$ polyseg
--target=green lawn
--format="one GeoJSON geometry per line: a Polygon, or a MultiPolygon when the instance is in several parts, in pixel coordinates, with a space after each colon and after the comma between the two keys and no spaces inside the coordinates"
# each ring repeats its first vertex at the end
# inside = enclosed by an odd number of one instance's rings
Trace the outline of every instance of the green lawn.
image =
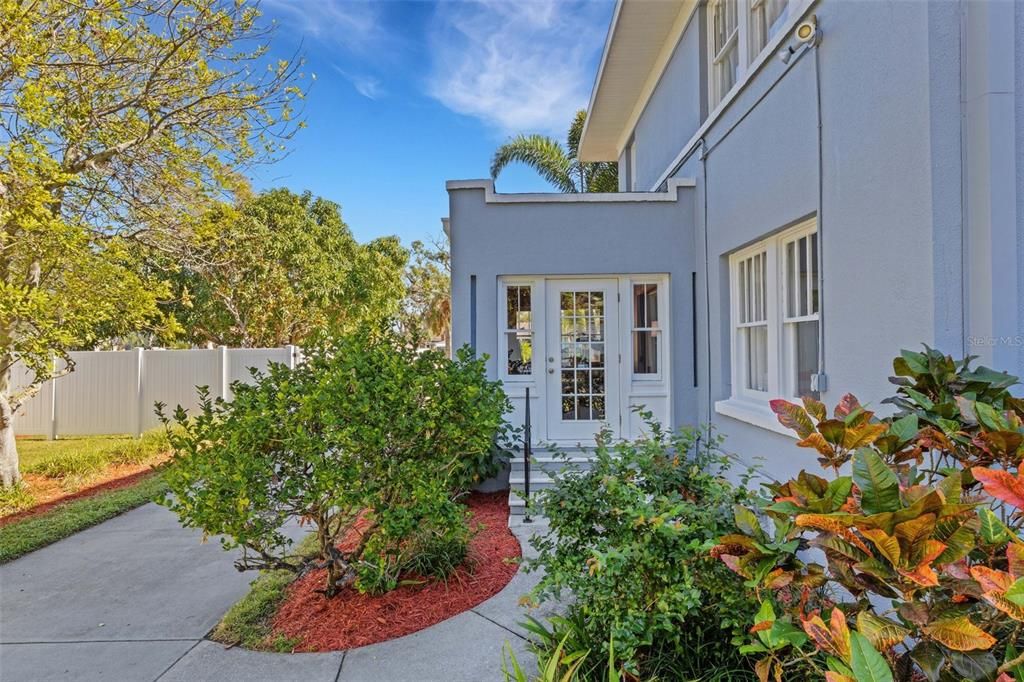
{"type": "Polygon", "coordinates": [[[23,473],[38,473],[52,478],[73,477],[84,479],[99,474],[109,464],[134,464],[143,462],[166,450],[168,446],[165,429],[158,429],[145,433],[140,440],[127,436],[100,436],[64,438],[56,440],[18,439],[20,466],[23,473]]]}
{"type": "Polygon", "coordinates": [[[17,446],[22,470],[28,470],[36,465],[51,459],[73,456],[79,453],[102,453],[121,445],[126,444],[133,439],[127,435],[117,436],[63,437],[57,440],[46,440],[39,438],[17,438],[17,446]]]}
{"type": "Polygon", "coordinates": [[[143,479],[133,486],[63,503],[45,513],[16,522],[0,528],[0,563],[7,562],[148,502],[163,494],[166,487],[160,472],[143,479]]]}
{"type": "MultiPolygon", "coordinates": [[[[18,447],[21,471],[25,474],[34,474],[58,481],[62,489],[71,492],[101,481],[112,466],[138,464],[153,461],[169,448],[165,431],[161,429],[144,434],[141,440],[124,436],[102,436],[70,438],[49,441],[38,439],[18,439],[18,447]]],[[[128,487],[62,503],[46,512],[0,528],[0,563],[4,563],[145,503],[162,494],[166,488],[160,473],[145,477],[128,487]]],[[[0,491],[0,513],[9,514],[30,509],[45,498],[37,499],[32,490],[39,479],[35,483],[25,482],[13,489],[0,491]]]]}

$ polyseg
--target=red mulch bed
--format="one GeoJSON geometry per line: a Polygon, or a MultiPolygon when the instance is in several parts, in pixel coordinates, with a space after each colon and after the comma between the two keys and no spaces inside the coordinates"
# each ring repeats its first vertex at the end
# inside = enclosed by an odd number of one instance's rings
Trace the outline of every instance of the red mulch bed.
{"type": "Polygon", "coordinates": [[[416,632],[474,607],[500,591],[512,578],[517,571],[521,550],[518,542],[508,528],[508,491],[488,494],[474,493],[468,497],[466,504],[471,513],[470,527],[479,528],[469,545],[469,568],[461,568],[445,582],[437,580],[417,585],[405,585],[379,596],[366,595],[350,587],[331,599],[317,592],[325,583],[325,570],[312,571],[289,586],[289,593],[272,622],[272,637],[278,634],[298,639],[297,651],[325,651],[344,650],[388,640],[416,632]]]}
{"type": "MultiPolygon", "coordinates": [[[[19,521],[46,513],[58,506],[72,501],[123,488],[130,487],[145,478],[155,474],[151,465],[146,464],[144,469],[135,473],[106,481],[74,492],[63,494],[58,493],[56,497],[27,509],[0,518],[0,528],[19,521]]],[[[34,480],[33,475],[25,475],[24,480],[34,480]]]]}

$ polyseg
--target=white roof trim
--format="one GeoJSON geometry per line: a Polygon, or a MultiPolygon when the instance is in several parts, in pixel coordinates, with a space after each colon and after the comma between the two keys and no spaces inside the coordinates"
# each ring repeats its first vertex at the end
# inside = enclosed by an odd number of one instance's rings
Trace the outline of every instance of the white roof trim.
{"type": "Polygon", "coordinates": [[[598,71],[595,78],[587,108],[588,115],[584,122],[584,126],[581,132],[580,145],[581,150],[583,147],[583,141],[587,139],[587,134],[591,119],[590,112],[595,111],[596,100],[599,87],[605,68],[609,53],[610,47],[618,22],[624,0],[617,0],[613,14],[602,51],[601,58],[598,71]]]}
{"type": "Polygon", "coordinates": [[[678,189],[683,188],[693,188],[696,184],[693,178],[673,178],[666,181],[667,192],[621,192],[599,193],[495,193],[493,179],[455,180],[446,182],[446,188],[449,192],[463,190],[483,190],[485,194],[485,202],[491,204],[526,203],[617,203],[640,202],[674,202],[678,200],[678,189]]]}
{"type": "MultiPolygon", "coordinates": [[[[796,27],[816,4],[819,0],[791,0],[790,15],[780,29],[746,71],[742,78],[738,81],[709,115],[655,182],[651,188],[657,188],[675,172],[683,161],[694,151],[706,134],[751,82],[765,65],[776,56],[782,45],[792,39],[792,34],[796,27]]],[[[803,51],[811,49],[809,44],[801,42],[801,46],[790,59],[779,78],[783,77],[794,67],[803,51]]]]}
{"type": "Polygon", "coordinates": [[[697,6],[697,0],[660,0],[653,2],[642,0],[619,0],[616,6],[588,107],[588,116],[581,138],[579,156],[584,161],[616,161],[624,148],[621,141],[629,137],[636,120],[646,104],[697,6]]]}

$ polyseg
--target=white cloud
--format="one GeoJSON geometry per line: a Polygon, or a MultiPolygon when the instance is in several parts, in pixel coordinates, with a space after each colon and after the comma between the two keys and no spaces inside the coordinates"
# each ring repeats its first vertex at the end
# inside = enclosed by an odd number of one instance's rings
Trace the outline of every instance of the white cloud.
{"type": "Polygon", "coordinates": [[[596,61],[602,47],[610,10],[609,4],[593,2],[561,2],[557,0],[527,0],[520,2],[501,0],[476,0],[472,2],[443,2],[436,10],[429,36],[432,64],[428,84],[429,93],[447,107],[459,113],[476,117],[503,133],[542,132],[563,136],[576,110],[586,106],[593,81],[596,61]]]}
{"type": "Polygon", "coordinates": [[[370,75],[356,74],[351,73],[342,68],[337,65],[333,65],[333,69],[344,78],[350,82],[355,90],[361,95],[369,99],[374,100],[380,99],[386,94],[385,89],[380,79],[370,75]]]}
{"type": "Polygon", "coordinates": [[[384,5],[364,0],[262,0],[264,11],[269,14],[280,17],[282,22],[317,40],[337,46],[355,53],[385,53],[393,47],[397,37],[386,30],[383,14],[384,5]]]}

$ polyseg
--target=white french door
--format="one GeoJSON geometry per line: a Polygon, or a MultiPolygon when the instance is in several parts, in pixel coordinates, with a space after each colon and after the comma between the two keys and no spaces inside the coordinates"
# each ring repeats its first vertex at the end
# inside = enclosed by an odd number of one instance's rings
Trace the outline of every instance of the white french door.
{"type": "Polygon", "coordinates": [[[545,365],[548,440],[589,442],[604,423],[618,429],[620,420],[619,373],[618,282],[614,279],[556,279],[546,281],[546,314],[545,365]]]}

